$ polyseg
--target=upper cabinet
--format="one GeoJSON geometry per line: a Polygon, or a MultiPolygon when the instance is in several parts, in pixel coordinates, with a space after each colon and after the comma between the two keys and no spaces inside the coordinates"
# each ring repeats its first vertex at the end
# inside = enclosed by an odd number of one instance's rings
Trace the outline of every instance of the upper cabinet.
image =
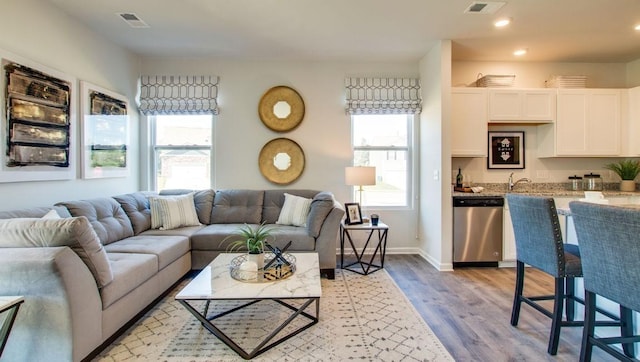
{"type": "Polygon", "coordinates": [[[482,88],[452,88],[451,134],[452,138],[451,145],[452,157],[487,157],[487,133],[488,129],[487,120],[487,96],[486,89],[482,88]]]}
{"type": "Polygon", "coordinates": [[[489,108],[488,112],[489,122],[496,123],[552,123],[556,118],[556,89],[489,89],[489,108]]]}
{"type": "Polygon", "coordinates": [[[584,156],[588,157],[601,156],[619,156],[621,152],[621,136],[620,132],[621,122],[621,110],[622,90],[616,89],[557,89],[557,118],[555,124],[549,125],[542,125],[538,127],[538,157],[566,157],[584,156]]]}

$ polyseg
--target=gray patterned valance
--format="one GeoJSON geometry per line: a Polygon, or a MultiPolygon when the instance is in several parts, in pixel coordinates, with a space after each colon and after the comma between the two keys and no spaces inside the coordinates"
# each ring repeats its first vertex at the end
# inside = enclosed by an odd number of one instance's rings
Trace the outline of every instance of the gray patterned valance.
{"type": "Polygon", "coordinates": [[[421,98],[420,83],[418,79],[402,78],[345,78],[346,98],[346,113],[351,114],[417,114],[421,112],[421,98]]]}
{"type": "Polygon", "coordinates": [[[145,115],[197,114],[218,114],[217,98],[219,77],[215,76],[183,76],[161,75],[156,76],[142,75],[139,80],[139,86],[137,100],[139,110],[145,115]]]}

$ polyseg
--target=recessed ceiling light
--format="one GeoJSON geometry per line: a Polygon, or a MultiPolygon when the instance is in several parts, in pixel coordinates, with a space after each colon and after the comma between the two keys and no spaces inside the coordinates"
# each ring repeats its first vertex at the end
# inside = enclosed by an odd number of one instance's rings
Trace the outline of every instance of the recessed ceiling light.
{"type": "Polygon", "coordinates": [[[640,31],[640,24],[636,25],[635,25],[634,29],[638,31],[640,31]]]}
{"type": "Polygon", "coordinates": [[[499,28],[504,27],[510,24],[511,20],[507,18],[504,18],[500,19],[495,22],[494,21],[494,26],[499,28]]]}
{"type": "Polygon", "coordinates": [[[522,56],[526,54],[527,54],[528,49],[527,51],[527,49],[519,49],[513,52],[515,53],[512,53],[516,56],[522,56]]]}

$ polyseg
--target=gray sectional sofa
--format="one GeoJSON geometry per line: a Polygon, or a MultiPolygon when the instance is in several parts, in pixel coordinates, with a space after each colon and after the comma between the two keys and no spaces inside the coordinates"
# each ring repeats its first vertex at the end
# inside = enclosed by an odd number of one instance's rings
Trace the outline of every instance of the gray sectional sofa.
{"type": "MultiPolygon", "coordinates": [[[[269,242],[281,248],[289,241],[293,241],[289,251],[318,253],[322,275],[333,279],[336,262],[336,241],[344,210],[331,193],[308,190],[172,190],[159,193],[139,192],[111,197],[61,202],[53,206],[0,212],[0,295],[21,295],[25,298],[2,358],[8,361],[81,361],[107,343],[132,320],[158,299],[190,271],[203,268],[217,255],[228,250],[229,236],[244,224],[272,224],[275,239],[269,242]],[[185,202],[185,198],[192,198],[197,220],[185,224],[182,220],[169,220],[153,216],[150,202],[167,203],[176,201],[185,202]],[[276,224],[285,202],[285,193],[311,200],[306,222],[300,226],[276,224]],[[154,229],[151,224],[159,220],[164,227],[154,229]]],[[[181,216],[189,213],[176,207],[181,216]]]]}

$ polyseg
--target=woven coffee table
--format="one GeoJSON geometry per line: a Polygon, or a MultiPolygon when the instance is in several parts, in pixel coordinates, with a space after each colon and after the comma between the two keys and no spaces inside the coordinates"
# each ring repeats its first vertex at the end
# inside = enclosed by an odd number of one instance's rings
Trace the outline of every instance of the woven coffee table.
{"type": "Polygon", "coordinates": [[[319,318],[319,300],[321,296],[321,287],[318,255],[314,253],[292,253],[296,260],[296,272],[291,276],[282,280],[260,283],[254,283],[242,282],[232,278],[229,269],[229,265],[233,258],[241,254],[233,253],[225,253],[218,256],[174,297],[201,322],[203,326],[224,343],[245,359],[250,359],[287,340],[317,323],[319,318]],[[291,315],[251,350],[247,351],[235,342],[213,323],[219,318],[254,304],[263,301],[274,301],[291,311],[291,315]],[[248,301],[242,305],[212,316],[207,316],[209,304],[224,300],[231,300],[248,301]],[[309,322],[289,332],[284,335],[280,332],[296,318],[306,318],[309,322]],[[207,301],[203,312],[198,311],[192,304],[196,301],[207,301]],[[315,302],[315,315],[304,311],[315,302]],[[301,305],[293,305],[286,302],[292,300],[301,300],[301,305]],[[273,338],[279,335],[278,340],[273,338]]]}

